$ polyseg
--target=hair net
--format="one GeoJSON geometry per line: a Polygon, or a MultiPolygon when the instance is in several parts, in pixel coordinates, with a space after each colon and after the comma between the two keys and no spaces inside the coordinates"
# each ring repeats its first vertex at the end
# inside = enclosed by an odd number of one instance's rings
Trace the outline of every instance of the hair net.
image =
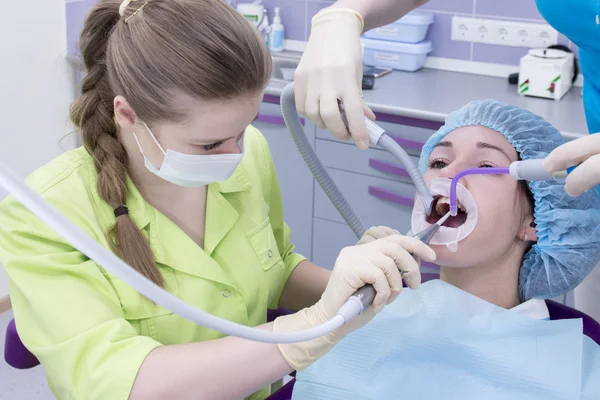
{"type": "MultiPolygon", "coordinates": [[[[534,216],[538,240],[525,255],[519,277],[519,292],[522,302],[534,298],[552,298],[566,293],[576,287],[600,261],[600,196],[597,190],[590,190],[575,199],[566,194],[564,186],[555,182],[539,181],[530,181],[529,185],[534,196],[534,216]]],[[[460,127],[474,125],[481,125],[492,129],[504,135],[519,154],[522,160],[544,158],[554,149],[565,142],[558,130],[539,116],[515,106],[501,104],[492,100],[472,102],[449,115],[444,126],[431,136],[423,148],[419,163],[420,173],[425,173],[430,155],[434,148],[447,134],[460,127]]]]}

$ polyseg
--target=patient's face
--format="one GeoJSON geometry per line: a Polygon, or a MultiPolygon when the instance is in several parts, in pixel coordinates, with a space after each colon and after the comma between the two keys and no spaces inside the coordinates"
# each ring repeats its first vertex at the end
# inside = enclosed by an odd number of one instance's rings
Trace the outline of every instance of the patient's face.
{"type": "MultiPolygon", "coordinates": [[[[507,175],[470,175],[461,179],[460,183],[471,193],[477,205],[478,221],[472,233],[460,242],[456,253],[450,252],[445,245],[432,245],[438,256],[437,263],[443,266],[454,267],[470,267],[490,264],[500,260],[509,252],[514,250],[523,221],[523,205],[517,182],[507,175]]],[[[446,136],[434,150],[429,159],[429,167],[424,176],[426,182],[441,178],[451,178],[461,171],[470,168],[509,167],[510,163],[518,160],[517,152],[502,134],[483,126],[467,126],[455,130],[446,136]]]]}

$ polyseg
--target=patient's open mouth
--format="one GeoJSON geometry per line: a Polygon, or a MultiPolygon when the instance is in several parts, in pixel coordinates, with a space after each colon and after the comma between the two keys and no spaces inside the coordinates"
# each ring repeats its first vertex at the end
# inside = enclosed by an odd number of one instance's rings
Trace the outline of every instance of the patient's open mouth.
{"type": "MultiPolygon", "coordinates": [[[[432,208],[433,208],[431,215],[427,217],[427,223],[434,224],[449,211],[449,198],[445,196],[435,196],[432,208]]],[[[464,207],[461,203],[457,201],[458,209],[458,215],[449,217],[444,223],[443,226],[447,227],[454,228],[458,227],[464,224],[467,218],[467,213],[464,207]]]]}

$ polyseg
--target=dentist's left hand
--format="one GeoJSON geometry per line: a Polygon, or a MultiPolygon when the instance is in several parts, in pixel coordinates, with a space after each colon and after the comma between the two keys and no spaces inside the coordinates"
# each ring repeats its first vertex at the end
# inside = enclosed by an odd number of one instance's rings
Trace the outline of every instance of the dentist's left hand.
{"type": "Polygon", "coordinates": [[[302,370],[322,356],[346,335],[368,323],[382,308],[397,296],[402,288],[402,279],[400,271],[405,272],[404,278],[408,287],[415,288],[420,284],[419,266],[411,254],[415,254],[429,261],[434,261],[436,257],[435,252],[419,240],[399,235],[392,235],[369,243],[345,248],[341,251],[322,297],[316,304],[297,313],[277,318],[273,326],[273,331],[286,332],[310,328],[323,324],[333,318],[338,311],[355,292],[366,284],[372,284],[377,293],[372,305],[360,315],[333,332],[321,337],[307,342],[278,345],[282,355],[290,366],[296,370],[302,370]]]}
{"type": "Polygon", "coordinates": [[[577,168],[568,175],[566,179],[565,190],[570,196],[576,197],[581,195],[594,186],[600,183],[600,134],[592,134],[587,136],[574,140],[560,146],[550,153],[544,161],[543,166],[547,171],[552,173],[565,170],[570,167],[577,166],[577,168]]]}
{"type": "Polygon", "coordinates": [[[376,240],[392,235],[400,235],[400,232],[394,229],[384,226],[376,226],[368,229],[360,240],[357,244],[359,245],[369,243],[376,240]]]}

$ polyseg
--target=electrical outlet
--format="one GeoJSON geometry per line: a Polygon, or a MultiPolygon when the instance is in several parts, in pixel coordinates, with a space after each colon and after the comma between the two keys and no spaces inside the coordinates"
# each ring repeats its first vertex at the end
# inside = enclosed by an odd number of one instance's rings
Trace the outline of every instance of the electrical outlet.
{"type": "Polygon", "coordinates": [[[471,19],[463,17],[453,16],[452,22],[451,39],[457,41],[470,41],[474,33],[474,25],[471,19]]]}
{"type": "Polygon", "coordinates": [[[546,24],[529,23],[510,21],[471,18],[454,16],[452,22],[452,31],[451,36],[452,40],[473,42],[517,47],[542,48],[558,43],[558,32],[546,24]]]}

